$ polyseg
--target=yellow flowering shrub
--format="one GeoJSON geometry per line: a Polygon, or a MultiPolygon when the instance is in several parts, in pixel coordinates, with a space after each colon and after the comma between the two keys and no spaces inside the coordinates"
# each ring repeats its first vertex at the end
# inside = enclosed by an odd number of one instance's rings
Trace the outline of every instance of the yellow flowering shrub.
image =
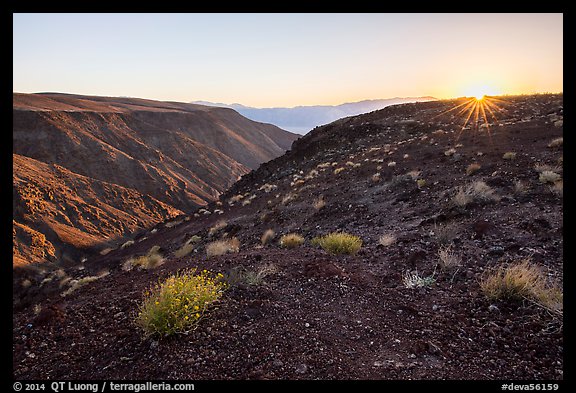
{"type": "Polygon", "coordinates": [[[196,269],[187,269],[169,277],[164,281],[158,283],[145,293],[136,318],[136,323],[144,332],[145,337],[154,335],[167,336],[177,333],[184,333],[192,330],[213,304],[219,300],[228,284],[223,281],[223,275],[219,273],[215,275],[205,269],[196,275],[196,269]]]}

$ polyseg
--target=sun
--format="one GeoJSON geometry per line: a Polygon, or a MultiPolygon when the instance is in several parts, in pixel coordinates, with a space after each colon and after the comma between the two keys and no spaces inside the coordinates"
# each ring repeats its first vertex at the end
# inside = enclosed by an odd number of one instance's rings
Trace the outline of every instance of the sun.
{"type": "Polygon", "coordinates": [[[496,96],[500,95],[500,89],[492,84],[488,83],[478,83],[474,84],[470,84],[462,90],[466,97],[470,97],[475,99],[477,101],[482,101],[486,99],[486,97],[492,96],[496,96]]]}
{"type": "Polygon", "coordinates": [[[461,130],[456,135],[457,141],[464,130],[469,129],[476,131],[485,130],[491,141],[491,132],[490,127],[499,123],[497,116],[498,113],[503,111],[504,100],[496,95],[492,95],[489,90],[483,89],[470,90],[466,96],[459,99],[454,106],[443,111],[433,117],[434,118],[445,115],[449,115],[453,118],[460,118],[462,122],[461,130]]]}

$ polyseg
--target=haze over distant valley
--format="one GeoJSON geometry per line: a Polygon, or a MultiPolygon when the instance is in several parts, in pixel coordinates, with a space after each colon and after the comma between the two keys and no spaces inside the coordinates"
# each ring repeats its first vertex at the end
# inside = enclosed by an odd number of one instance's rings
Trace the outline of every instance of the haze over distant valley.
{"type": "Polygon", "coordinates": [[[273,124],[281,128],[295,133],[304,135],[314,128],[321,125],[327,124],[344,117],[353,116],[381,109],[391,105],[413,102],[422,102],[436,100],[434,97],[426,96],[424,97],[398,97],[386,99],[379,99],[365,100],[337,105],[320,105],[288,107],[277,107],[261,108],[251,107],[236,103],[232,104],[215,103],[207,101],[194,101],[193,103],[202,105],[232,108],[244,116],[252,120],[267,123],[273,124]]]}

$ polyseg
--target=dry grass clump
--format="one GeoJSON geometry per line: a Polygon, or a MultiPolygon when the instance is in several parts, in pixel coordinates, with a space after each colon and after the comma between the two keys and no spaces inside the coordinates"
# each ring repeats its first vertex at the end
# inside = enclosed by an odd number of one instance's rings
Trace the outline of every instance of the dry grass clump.
{"type": "Polygon", "coordinates": [[[321,247],[327,252],[334,255],[347,254],[352,255],[356,254],[362,245],[362,241],[359,237],[346,233],[333,232],[321,237],[317,237],[312,240],[312,243],[321,247]]]}
{"type": "Polygon", "coordinates": [[[178,258],[181,258],[188,255],[194,250],[195,246],[195,244],[199,242],[201,239],[198,235],[194,235],[184,243],[184,244],[181,248],[174,252],[174,256],[178,258]]]}
{"type": "Polygon", "coordinates": [[[393,234],[393,233],[390,233],[380,236],[379,241],[378,243],[383,246],[386,247],[388,247],[395,243],[397,239],[396,235],[393,234]]]}
{"type": "Polygon", "coordinates": [[[563,182],[562,180],[558,180],[551,186],[549,186],[549,190],[554,194],[560,197],[563,197],[563,182]]]}
{"type": "Polygon", "coordinates": [[[304,241],[304,237],[298,234],[294,233],[290,233],[283,235],[280,239],[280,246],[286,248],[294,248],[300,246],[304,241]]]}
{"type": "Polygon", "coordinates": [[[442,270],[448,270],[457,267],[461,266],[462,262],[462,259],[460,255],[453,251],[451,246],[446,247],[441,247],[438,251],[438,264],[442,270]]]}
{"type": "Polygon", "coordinates": [[[275,231],[271,229],[267,229],[263,234],[261,238],[261,244],[264,245],[269,243],[275,236],[275,231]]]}
{"type": "Polygon", "coordinates": [[[106,276],[110,273],[106,270],[96,276],[89,276],[78,279],[71,279],[66,281],[67,284],[69,284],[69,288],[65,291],[61,293],[61,297],[66,297],[78,289],[88,284],[106,276]]]}
{"type": "Polygon", "coordinates": [[[235,237],[234,238],[214,241],[206,245],[206,252],[208,257],[214,256],[218,256],[223,255],[227,253],[235,253],[239,252],[239,248],[240,244],[239,240],[235,237]]]}
{"type": "Polygon", "coordinates": [[[528,190],[529,188],[527,184],[520,180],[515,180],[514,183],[514,194],[520,195],[525,194],[528,190]]]}
{"type": "Polygon", "coordinates": [[[552,171],[546,170],[545,170],[540,173],[539,177],[539,181],[542,183],[555,183],[561,180],[561,176],[557,173],[552,171]]]}
{"type": "Polygon", "coordinates": [[[452,224],[439,225],[435,224],[434,225],[433,233],[438,243],[442,245],[450,244],[458,235],[461,231],[461,228],[457,225],[452,223],[452,224]]]}
{"type": "Polygon", "coordinates": [[[146,270],[156,268],[164,263],[164,258],[159,252],[160,246],[153,246],[146,255],[132,257],[125,261],[121,268],[125,271],[129,271],[136,267],[146,270]]]}
{"type": "Polygon", "coordinates": [[[249,270],[245,272],[244,280],[247,285],[251,285],[258,286],[264,284],[264,279],[269,276],[278,272],[277,266],[273,264],[266,264],[254,271],[249,270]]]}
{"type": "Polygon", "coordinates": [[[235,286],[241,284],[251,286],[260,286],[265,284],[265,278],[278,272],[278,267],[273,264],[265,264],[256,269],[246,269],[242,267],[236,267],[231,269],[226,276],[226,282],[231,286],[235,286]]]}
{"type": "Polygon", "coordinates": [[[290,193],[289,193],[283,197],[281,201],[281,203],[284,207],[285,206],[296,199],[298,196],[298,194],[290,193]]]}
{"type": "Polygon", "coordinates": [[[481,167],[482,166],[477,163],[471,163],[466,169],[466,174],[469,176],[473,174],[478,171],[481,167]]]}
{"type": "Polygon", "coordinates": [[[455,154],[456,153],[456,149],[452,148],[449,149],[445,151],[444,150],[444,155],[447,156],[451,156],[455,154]]]}
{"type": "Polygon", "coordinates": [[[219,220],[219,221],[215,223],[215,225],[210,228],[208,232],[208,236],[212,237],[213,236],[219,231],[227,226],[227,222],[224,220],[219,220]]]}
{"type": "Polygon", "coordinates": [[[346,169],[344,168],[346,167],[338,167],[340,168],[336,168],[333,173],[335,174],[333,175],[337,175],[346,169]]]}
{"type": "Polygon", "coordinates": [[[319,210],[323,208],[326,204],[323,195],[320,195],[313,203],[313,205],[314,209],[319,210]]]}
{"type": "Polygon", "coordinates": [[[371,176],[371,181],[375,183],[378,183],[381,179],[381,175],[380,173],[376,173],[371,176]]]}
{"type": "Polygon", "coordinates": [[[99,254],[105,256],[103,255],[107,255],[110,252],[116,249],[114,248],[105,248],[99,252],[99,254]]]}
{"type": "MultiPolygon", "coordinates": [[[[136,242],[133,240],[129,240],[127,241],[121,245],[120,249],[124,249],[134,244],[136,242]]],[[[104,255],[106,254],[102,254],[100,255],[104,255]]]]}
{"type": "Polygon", "coordinates": [[[205,270],[198,274],[194,268],[180,272],[157,284],[144,294],[144,298],[139,307],[139,311],[135,321],[137,326],[143,331],[145,337],[156,336],[167,336],[178,333],[186,333],[194,329],[200,320],[221,297],[228,285],[223,280],[223,275],[219,273],[215,275],[205,270]]]}
{"type": "Polygon", "coordinates": [[[478,202],[485,203],[499,201],[500,197],[496,194],[494,190],[483,181],[475,181],[469,185],[465,188],[459,187],[457,193],[453,198],[452,201],[456,206],[460,207],[464,207],[472,202],[478,202]]]}
{"type": "Polygon", "coordinates": [[[559,137],[552,140],[548,145],[549,148],[554,148],[558,147],[563,146],[563,137],[559,137]]]}
{"type": "Polygon", "coordinates": [[[514,160],[516,157],[517,153],[515,152],[505,152],[502,157],[503,159],[508,160],[514,160]]]}
{"type": "Polygon", "coordinates": [[[263,185],[257,190],[261,191],[262,190],[267,193],[268,193],[278,188],[278,186],[273,184],[271,184],[267,183],[263,185]]]}
{"type": "Polygon", "coordinates": [[[534,165],[534,170],[539,173],[546,172],[544,171],[558,172],[562,169],[561,168],[556,166],[552,166],[547,164],[544,164],[538,163],[534,165]]]}
{"type": "Polygon", "coordinates": [[[182,220],[176,220],[174,221],[173,221],[165,223],[165,227],[167,228],[171,228],[180,224],[184,221],[182,220]]]}
{"type": "Polygon", "coordinates": [[[502,266],[492,271],[481,280],[480,285],[481,289],[485,296],[492,300],[511,300],[515,301],[526,299],[536,303],[551,310],[559,312],[563,309],[563,295],[561,289],[551,283],[547,277],[538,266],[531,262],[529,258],[506,267],[502,266]]]}

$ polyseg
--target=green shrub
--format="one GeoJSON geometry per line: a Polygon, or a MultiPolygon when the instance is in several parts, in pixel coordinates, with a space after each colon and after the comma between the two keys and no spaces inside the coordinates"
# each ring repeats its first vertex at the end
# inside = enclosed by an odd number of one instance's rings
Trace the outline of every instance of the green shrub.
{"type": "Polygon", "coordinates": [[[281,247],[290,248],[294,248],[299,246],[304,242],[304,238],[300,235],[295,233],[284,234],[280,239],[280,245],[281,247]]]}
{"type": "Polygon", "coordinates": [[[212,305],[219,300],[228,284],[223,281],[223,275],[219,273],[214,276],[206,270],[196,274],[196,269],[188,269],[171,276],[163,282],[157,284],[146,292],[136,319],[136,324],[142,329],[145,336],[167,336],[177,333],[185,333],[195,328],[198,322],[209,310],[212,305]]]}
{"type": "Polygon", "coordinates": [[[321,237],[314,238],[312,243],[321,247],[329,253],[334,255],[345,254],[353,255],[362,247],[362,240],[358,237],[350,234],[334,232],[321,237]]]}

